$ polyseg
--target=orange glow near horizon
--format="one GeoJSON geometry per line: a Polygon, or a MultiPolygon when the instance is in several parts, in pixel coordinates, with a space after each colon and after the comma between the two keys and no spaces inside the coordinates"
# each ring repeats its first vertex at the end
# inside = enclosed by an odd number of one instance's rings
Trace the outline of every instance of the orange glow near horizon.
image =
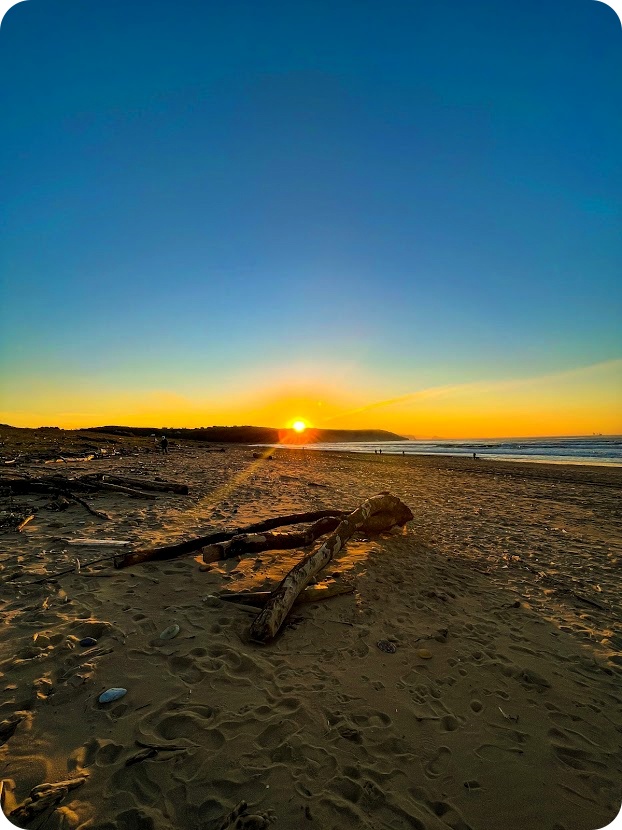
{"type": "Polygon", "coordinates": [[[67,381],[46,379],[34,385],[16,380],[4,386],[0,422],[20,427],[58,426],[69,429],[107,425],[164,428],[243,424],[278,428],[279,423],[302,436],[295,424],[303,424],[305,429],[382,429],[417,438],[479,438],[580,435],[622,435],[622,360],[611,361],[548,375],[504,380],[480,381],[422,387],[391,396],[387,379],[360,376],[348,383],[345,376],[331,383],[318,375],[300,380],[300,371],[294,376],[290,367],[257,385],[248,379],[210,393],[189,392],[185,394],[172,390],[118,388],[93,381],[72,385],[67,381]],[[306,413],[292,418],[291,412],[306,413]]]}

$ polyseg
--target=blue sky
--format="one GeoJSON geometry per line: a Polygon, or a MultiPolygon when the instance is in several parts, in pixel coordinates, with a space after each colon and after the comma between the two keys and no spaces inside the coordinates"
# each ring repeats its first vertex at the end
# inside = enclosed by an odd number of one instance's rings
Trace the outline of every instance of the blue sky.
{"type": "Polygon", "coordinates": [[[621,358],[622,213],[622,30],[613,10],[592,0],[553,2],[230,2],[51,2],[29,0],[10,9],[0,29],[0,107],[6,121],[0,137],[0,177],[2,182],[0,355],[8,412],[27,411],[35,387],[76,394],[95,379],[110,389],[217,396],[223,384],[265,372],[320,377],[342,367],[344,383],[368,384],[371,397],[407,394],[421,387],[550,374],[621,358]]]}

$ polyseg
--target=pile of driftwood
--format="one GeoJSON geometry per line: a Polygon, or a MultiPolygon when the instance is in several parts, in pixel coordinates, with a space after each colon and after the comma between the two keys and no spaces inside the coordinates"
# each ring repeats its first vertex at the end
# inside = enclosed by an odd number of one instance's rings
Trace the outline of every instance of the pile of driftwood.
{"type": "Polygon", "coordinates": [[[13,474],[0,476],[0,491],[11,495],[24,494],[47,494],[55,497],[57,501],[57,509],[62,509],[72,502],[79,503],[90,513],[100,519],[109,520],[110,516],[92,507],[81,495],[102,491],[112,492],[134,498],[155,499],[154,492],[171,492],[184,495],[188,495],[188,486],[172,482],[130,478],[101,473],[94,473],[75,477],[71,477],[55,474],[39,477],[13,474]]]}
{"type": "Polygon", "coordinates": [[[229,558],[266,551],[308,547],[323,535],[331,534],[316,551],[307,555],[290,571],[276,588],[269,592],[247,592],[222,595],[223,599],[234,600],[264,606],[250,627],[250,636],[255,641],[265,643],[274,638],[295,602],[310,601],[351,591],[350,586],[332,586],[320,590],[307,587],[317,574],[324,569],[355,532],[379,533],[395,526],[402,526],[413,518],[412,512],[400,499],[388,493],[382,493],[368,499],[352,512],[340,510],[325,510],[274,518],[231,532],[224,531],[170,545],[124,552],[115,557],[115,567],[120,568],[151,561],[167,560],[191,553],[202,552],[204,562],[210,563],[229,558]],[[314,522],[304,530],[282,533],[270,533],[275,527],[305,523],[314,522]]]}

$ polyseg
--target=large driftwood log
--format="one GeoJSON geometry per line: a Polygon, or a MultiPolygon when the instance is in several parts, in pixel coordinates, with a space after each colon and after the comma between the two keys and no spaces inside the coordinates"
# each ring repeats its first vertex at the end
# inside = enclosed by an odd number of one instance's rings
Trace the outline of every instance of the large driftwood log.
{"type": "Polygon", "coordinates": [[[39,478],[32,478],[25,476],[0,476],[0,488],[7,488],[14,493],[52,493],[78,491],[92,492],[98,489],[94,484],[56,475],[39,478]]]}
{"type": "Polygon", "coordinates": [[[123,493],[134,498],[143,498],[151,500],[155,500],[156,496],[148,492],[143,492],[134,488],[99,480],[91,480],[86,483],[92,484],[96,489],[123,493]]]}
{"type": "MultiPolygon", "coordinates": [[[[339,526],[340,518],[332,516],[319,520],[306,530],[283,533],[244,534],[235,536],[229,540],[213,544],[203,549],[203,559],[207,564],[233,557],[273,550],[282,550],[309,546],[324,534],[332,532],[339,526]]],[[[404,524],[412,518],[412,513],[401,501],[399,506],[390,513],[384,511],[371,515],[358,530],[370,534],[376,534],[389,529],[397,524],[404,524]]]]}
{"type": "Polygon", "coordinates": [[[307,586],[312,578],[330,562],[334,555],[340,551],[348,539],[373,515],[381,512],[395,515],[396,519],[395,524],[403,525],[413,517],[412,513],[397,497],[384,493],[372,497],[364,502],[341,522],[334,533],[326,540],[316,552],[308,555],[288,573],[274,592],[263,610],[253,622],[250,628],[250,635],[253,640],[264,643],[273,639],[298,596],[307,586]]]}
{"type": "Polygon", "coordinates": [[[106,473],[96,473],[80,477],[82,481],[97,483],[98,481],[127,486],[131,488],[157,492],[171,492],[183,495],[188,495],[189,491],[188,485],[165,481],[155,481],[137,478],[113,475],[106,473]]]}
{"type": "Polygon", "coordinates": [[[238,535],[267,531],[280,526],[293,525],[325,518],[330,516],[341,517],[348,515],[349,511],[339,510],[322,510],[304,513],[292,514],[286,516],[276,517],[231,531],[220,531],[175,544],[152,548],[139,549],[126,553],[115,559],[115,567],[121,568],[150,561],[162,561],[197,552],[210,545],[229,540],[238,535]]]}
{"type": "Polygon", "coordinates": [[[339,524],[341,519],[334,516],[321,518],[305,530],[286,533],[279,533],[267,532],[263,534],[247,534],[237,535],[229,540],[208,546],[203,551],[203,562],[210,563],[238,556],[270,550],[282,550],[309,546],[321,536],[334,530],[339,524]]]}

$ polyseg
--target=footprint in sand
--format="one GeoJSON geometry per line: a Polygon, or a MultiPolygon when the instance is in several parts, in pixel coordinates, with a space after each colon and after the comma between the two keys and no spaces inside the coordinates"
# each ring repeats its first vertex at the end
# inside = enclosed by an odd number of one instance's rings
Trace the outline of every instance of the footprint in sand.
{"type": "Polygon", "coordinates": [[[433,757],[424,767],[424,771],[427,777],[432,778],[437,778],[445,772],[451,760],[451,750],[445,746],[441,746],[433,757]]]}
{"type": "Polygon", "coordinates": [[[205,677],[206,672],[196,665],[195,659],[175,655],[169,658],[168,662],[171,674],[177,676],[185,682],[191,684],[199,683],[205,677]]]}

